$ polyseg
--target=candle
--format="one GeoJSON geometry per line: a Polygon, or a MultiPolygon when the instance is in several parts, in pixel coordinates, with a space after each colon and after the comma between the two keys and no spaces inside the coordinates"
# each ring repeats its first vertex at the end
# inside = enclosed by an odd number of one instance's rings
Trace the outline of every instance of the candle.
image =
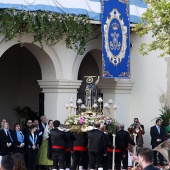
{"type": "MultiPolygon", "coordinates": [[[[136,154],[136,138],[137,134],[133,133],[135,146],[134,147],[134,157],[136,154]]],[[[133,167],[135,170],[135,160],[133,163],[133,167]]]]}
{"type": "MultiPolygon", "coordinates": [[[[112,160],[112,170],[114,170],[115,162],[115,149],[114,147],[113,151],[112,160]]],[[[112,134],[113,138],[113,146],[115,147],[115,140],[116,135],[114,134],[112,134]]]]}

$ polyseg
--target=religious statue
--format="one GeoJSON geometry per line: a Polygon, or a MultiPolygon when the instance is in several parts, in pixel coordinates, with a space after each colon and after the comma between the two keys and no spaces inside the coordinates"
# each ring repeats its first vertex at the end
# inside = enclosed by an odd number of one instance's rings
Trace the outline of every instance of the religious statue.
{"type": "Polygon", "coordinates": [[[96,76],[87,76],[86,83],[87,81],[87,84],[85,90],[86,95],[85,98],[87,108],[90,110],[92,106],[92,97],[96,99],[94,100],[98,100],[96,98],[97,94],[96,87],[100,80],[100,76],[98,76],[96,81],[94,83],[94,78],[96,78],[96,76]],[[95,96],[92,96],[92,92],[94,95],[95,96]]]}

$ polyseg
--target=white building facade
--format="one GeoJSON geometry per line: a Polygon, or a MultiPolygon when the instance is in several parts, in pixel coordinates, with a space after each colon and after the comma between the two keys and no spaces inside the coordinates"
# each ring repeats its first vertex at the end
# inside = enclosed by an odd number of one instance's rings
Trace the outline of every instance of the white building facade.
{"type": "Polygon", "coordinates": [[[10,41],[6,41],[1,35],[0,48],[0,114],[1,118],[6,118],[12,125],[16,120],[16,116],[13,109],[17,106],[30,106],[35,111],[39,112],[39,93],[44,92],[44,113],[48,119],[59,119],[62,123],[68,116],[65,108],[65,104],[68,103],[70,98],[73,98],[75,103],[77,98],[77,90],[81,84],[83,76],[88,76],[93,75],[101,77],[101,80],[98,85],[103,94],[104,103],[111,99],[114,101],[118,107],[114,116],[117,121],[125,124],[125,129],[129,126],[135,117],[138,117],[141,123],[144,124],[146,132],[144,136],[145,146],[149,146],[150,138],[150,127],[155,124],[155,118],[159,116],[161,107],[159,99],[163,92],[169,93],[168,86],[170,85],[167,84],[169,75],[168,70],[169,62],[169,58],[159,58],[159,52],[156,51],[146,56],[139,55],[138,48],[141,42],[151,41],[150,34],[139,38],[135,33],[131,33],[131,41],[134,45],[131,49],[130,61],[131,67],[131,79],[102,79],[102,44],[101,37],[92,40],[87,43],[84,55],[79,55],[73,50],[67,49],[64,41],[60,41],[59,43],[52,47],[44,45],[43,51],[38,44],[32,44],[32,35],[26,35],[22,37],[23,47],[18,44],[18,39],[16,38],[10,41]]]}

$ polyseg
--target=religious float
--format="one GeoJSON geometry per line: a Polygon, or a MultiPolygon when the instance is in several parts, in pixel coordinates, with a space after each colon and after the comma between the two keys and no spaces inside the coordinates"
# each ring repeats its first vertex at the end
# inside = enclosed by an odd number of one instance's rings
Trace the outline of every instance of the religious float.
{"type": "Polygon", "coordinates": [[[99,81],[99,77],[93,76],[85,76],[84,95],[82,95],[82,100],[80,97],[76,102],[76,104],[74,104],[73,99],[72,97],[69,102],[65,106],[68,114],[68,118],[65,121],[65,126],[69,127],[72,132],[86,132],[93,129],[93,124],[98,121],[105,125],[107,133],[109,133],[113,134],[115,131],[116,126],[116,122],[114,118],[113,117],[117,107],[113,102],[113,100],[109,99],[108,102],[103,105],[103,100],[101,96],[97,93],[97,85],[99,81]],[[104,114],[104,109],[106,110],[107,114],[104,114]],[[73,116],[72,111],[76,112],[73,116]]]}

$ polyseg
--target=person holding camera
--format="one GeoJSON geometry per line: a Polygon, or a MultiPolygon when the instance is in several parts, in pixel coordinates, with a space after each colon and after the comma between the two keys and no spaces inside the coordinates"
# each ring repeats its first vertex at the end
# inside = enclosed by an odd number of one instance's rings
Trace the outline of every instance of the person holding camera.
{"type": "MultiPolygon", "coordinates": [[[[134,140],[134,134],[136,134],[136,140],[137,150],[142,147],[143,147],[143,142],[144,144],[143,140],[143,136],[145,132],[144,130],[144,126],[141,124],[140,123],[137,117],[136,119],[135,117],[134,122],[135,123],[131,124],[131,125],[128,129],[129,132],[131,136],[132,140],[134,140]]],[[[132,151],[131,145],[129,150],[132,151]]]]}
{"type": "Polygon", "coordinates": [[[143,125],[140,123],[138,118],[134,118],[134,122],[130,125],[131,128],[135,128],[135,125],[140,124],[140,126],[144,131],[144,125],[143,125]]]}

